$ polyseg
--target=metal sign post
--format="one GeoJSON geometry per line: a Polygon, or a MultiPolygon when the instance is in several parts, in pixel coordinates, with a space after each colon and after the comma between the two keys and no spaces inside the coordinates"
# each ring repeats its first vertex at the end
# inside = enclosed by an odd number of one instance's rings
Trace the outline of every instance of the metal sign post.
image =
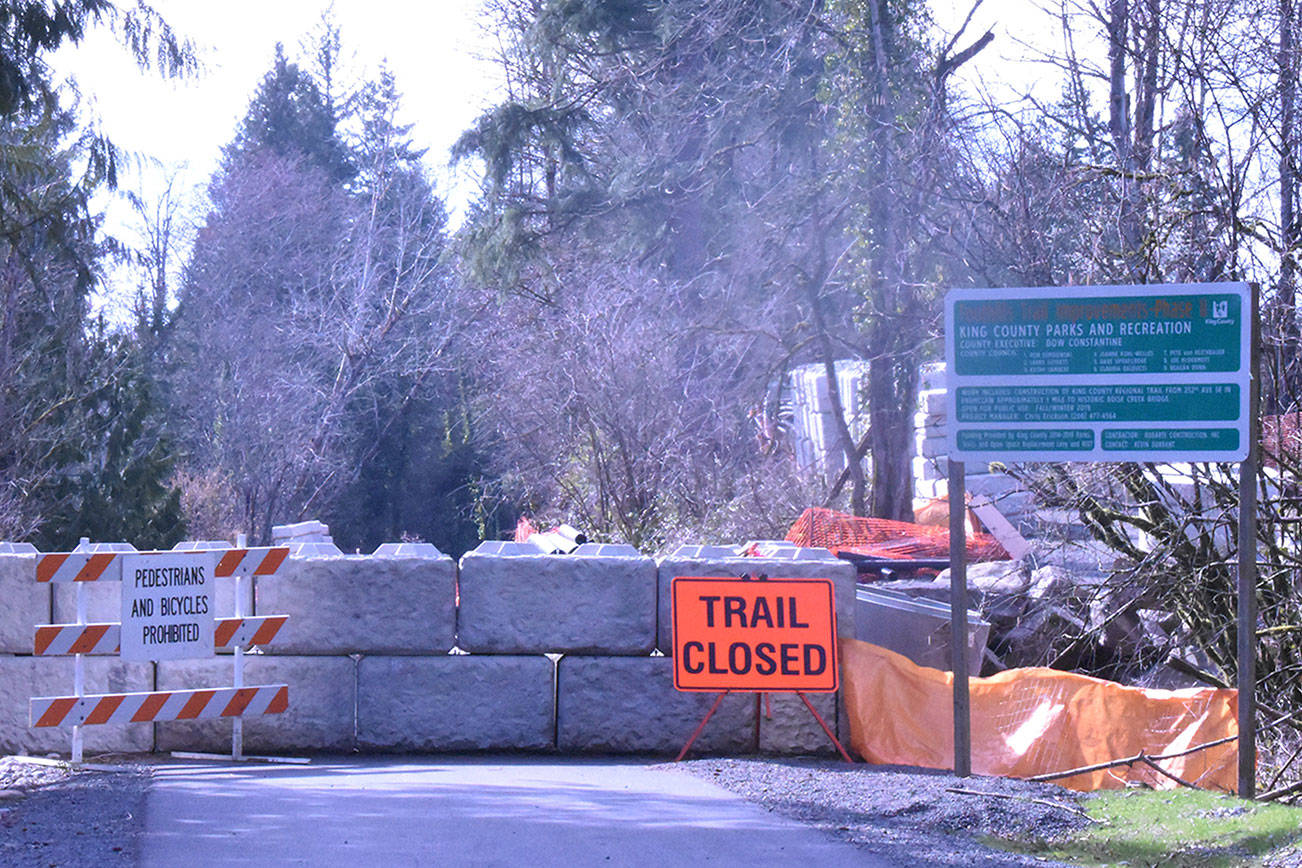
{"type": "Polygon", "coordinates": [[[950,459],[948,463],[948,485],[951,588],[951,630],[950,653],[953,682],[953,709],[954,773],[962,778],[971,775],[971,736],[969,671],[967,649],[968,631],[967,614],[966,545],[965,468],[963,462],[950,459]]]}
{"type": "Polygon", "coordinates": [[[1238,754],[1238,790],[1241,797],[1247,799],[1255,798],[1256,751],[1255,646],[1257,615],[1256,583],[1257,567],[1257,477],[1259,426],[1257,410],[1259,398],[1259,353],[1258,292],[1254,285],[1251,306],[1252,335],[1249,354],[1252,379],[1250,391],[1249,450],[1239,467],[1239,496],[1237,582],[1238,609],[1237,644],[1239,749],[1238,754]]]}

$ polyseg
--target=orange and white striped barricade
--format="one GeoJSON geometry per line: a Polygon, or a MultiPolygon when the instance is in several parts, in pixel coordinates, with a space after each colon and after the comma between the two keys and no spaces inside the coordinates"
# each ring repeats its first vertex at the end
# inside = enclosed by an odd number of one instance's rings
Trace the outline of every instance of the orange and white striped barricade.
{"type": "Polygon", "coordinates": [[[72,583],[77,589],[77,623],[37,625],[33,650],[35,656],[74,655],[74,692],[71,696],[31,698],[29,719],[33,727],[72,726],[72,762],[82,762],[82,725],[229,718],[233,721],[232,759],[242,759],[242,720],[245,715],[282,713],[289,706],[287,685],[243,685],[243,649],[272,643],[288,619],[285,615],[245,616],[242,582],[252,576],[273,576],[290,553],[286,547],[237,548],[187,552],[75,552],[46,554],[37,559],[37,582],[72,583]],[[85,692],[83,659],[85,654],[117,654],[124,659],[151,661],[208,657],[225,648],[234,650],[234,686],[191,690],[89,695],[85,692]],[[88,623],[84,585],[92,581],[122,582],[121,622],[88,623]],[[236,617],[214,617],[213,580],[218,577],[234,578],[236,617]]]}
{"type": "Polygon", "coordinates": [[[288,708],[288,686],[283,684],[255,686],[89,695],[65,697],[39,697],[31,699],[31,715],[34,727],[214,719],[224,717],[237,718],[247,714],[264,714],[281,713],[288,708]]]}
{"type": "MultiPolygon", "coordinates": [[[[58,624],[37,626],[33,654],[37,656],[84,654],[112,655],[120,653],[121,624],[116,622],[78,624],[58,624]]],[[[285,614],[272,616],[220,618],[216,621],[214,632],[214,649],[218,651],[255,647],[270,644],[289,618],[285,614]]]]}

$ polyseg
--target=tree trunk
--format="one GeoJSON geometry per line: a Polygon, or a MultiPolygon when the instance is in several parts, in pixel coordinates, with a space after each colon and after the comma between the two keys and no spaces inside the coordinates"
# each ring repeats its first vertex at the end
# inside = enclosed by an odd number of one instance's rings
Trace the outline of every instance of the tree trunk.
{"type": "Polygon", "coordinates": [[[1295,38],[1296,12],[1293,0],[1280,0],[1280,29],[1278,67],[1280,100],[1280,273],[1272,319],[1277,330],[1277,391],[1272,402],[1274,412],[1286,410],[1297,403],[1302,385],[1302,367],[1299,363],[1302,342],[1296,312],[1296,265],[1293,258],[1298,251],[1299,228],[1296,210],[1298,176],[1296,160],[1297,147],[1295,142],[1297,71],[1295,38]]]}
{"type": "Polygon", "coordinates": [[[871,511],[874,516],[905,521],[914,520],[912,466],[914,427],[914,402],[917,392],[918,372],[913,353],[901,352],[875,358],[870,362],[869,389],[871,452],[873,457],[871,511]]]}
{"type": "Polygon", "coordinates": [[[1120,231],[1120,256],[1123,272],[1119,277],[1134,282],[1142,282],[1142,214],[1137,178],[1136,148],[1132,137],[1131,102],[1127,87],[1126,69],[1127,43],[1131,27],[1130,0],[1110,0],[1106,27],[1109,41],[1109,131],[1115,154],[1120,186],[1118,223],[1120,231]]]}

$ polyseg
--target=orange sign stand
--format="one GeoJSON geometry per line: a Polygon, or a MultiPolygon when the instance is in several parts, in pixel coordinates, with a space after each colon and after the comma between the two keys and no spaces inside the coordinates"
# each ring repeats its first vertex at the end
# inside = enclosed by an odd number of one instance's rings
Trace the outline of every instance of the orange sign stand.
{"type": "Polygon", "coordinates": [[[671,584],[671,602],[675,689],[690,692],[716,692],[720,694],[676,759],[684,757],[728,693],[739,692],[767,693],[792,692],[797,694],[848,763],[851,758],[805,695],[809,693],[836,693],[838,686],[837,632],[832,582],[825,579],[748,577],[735,578],[675,577],[671,584]]]}

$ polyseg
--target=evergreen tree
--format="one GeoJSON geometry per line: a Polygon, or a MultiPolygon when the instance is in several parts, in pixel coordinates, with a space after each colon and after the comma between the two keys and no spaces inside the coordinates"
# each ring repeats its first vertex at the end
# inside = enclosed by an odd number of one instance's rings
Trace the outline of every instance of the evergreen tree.
{"type": "MultiPolygon", "coordinates": [[[[449,373],[409,356],[406,361],[383,372],[353,398],[347,414],[353,433],[350,443],[353,477],[329,508],[329,523],[340,545],[369,552],[381,543],[412,537],[423,539],[456,556],[475,545],[485,529],[476,519],[478,484],[486,469],[472,437],[465,377],[460,382],[449,373]]],[[[416,280],[420,297],[451,299],[454,293],[444,240],[446,216],[420,164],[424,151],[412,145],[409,126],[399,122],[400,98],[394,77],[385,68],[361,90],[357,103],[359,133],[354,144],[359,173],[353,185],[356,195],[368,203],[352,230],[356,237],[369,236],[369,242],[354,249],[366,252],[366,266],[354,270],[383,287],[416,280]],[[412,246],[406,242],[412,237],[428,237],[432,243],[412,246]]],[[[404,333],[440,331],[441,306],[411,317],[400,326],[404,333]]]]}
{"type": "MultiPolygon", "coordinates": [[[[595,533],[651,548],[733,516],[797,512],[813,494],[793,481],[789,463],[755,450],[749,412],[761,405],[786,367],[819,358],[811,335],[807,288],[843,312],[845,292],[826,278],[827,264],[837,261],[840,203],[826,200],[827,168],[819,156],[828,114],[818,100],[828,29],[811,3],[674,0],[665,3],[606,0],[540,4],[520,0],[499,4],[501,32],[506,34],[509,98],[483,116],[459,142],[459,151],[483,160],[486,194],[467,231],[467,259],[477,280],[503,296],[501,337],[486,366],[502,399],[492,416],[501,440],[497,468],[522,483],[519,497],[544,504],[595,533]]],[[[827,318],[831,341],[840,348],[851,329],[845,316],[827,318]]],[[[752,525],[751,535],[777,531],[752,525]]]]}
{"type": "MultiPolygon", "coordinates": [[[[353,102],[357,116],[336,119],[321,86],[279,51],[210,187],[212,208],[201,228],[182,284],[176,324],[170,337],[170,418],[185,437],[187,475],[229,481],[228,499],[253,539],[267,540],[273,523],[329,514],[339,516],[338,537],[348,542],[350,521],[366,522],[358,511],[335,504],[341,496],[362,502],[354,483],[359,474],[384,475],[369,462],[384,460],[394,472],[406,472],[395,421],[415,401],[438,401],[458,313],[449,270],[444,263],[446,217],[405,127],[397,122],[397,87],[386,71],[353,102]],[[339,129],[359,129],[361,138],[347,144],[339,129]]],[[[429,417],[442,438],[438,412],[429,417]]]]}
{"type": "Polygon", "coordinates": [[[86,426],[86,438],[78,452],[78,459],[60,479],[56,487],[56,508],[33,540],[41,550],[67,550],[81,537],[103,541],[127,541],[142,549],[167,549],[184,538],[186,528],[181,510],[180,491],[170,484],[175,456],[153,399],[151,383],[143,372],[139,351],[128,339],[104,334],[102,327],[92,339],[91,356],[92,386],[80,403],[86,426]]]}
{"type": "Polygon", "coordinates": [[[272,68],[265,76],[249,108],[238,134],[226,154],[226,168],[232,170],[232,162],[261,150],[268,150],[283,157],[301,157],[336,183],[348,181],[356,172],[350,155],[337,134],[339,118],[315,81],[296,64],[286,60],[281,44],[277,44],[272,68]]]}

